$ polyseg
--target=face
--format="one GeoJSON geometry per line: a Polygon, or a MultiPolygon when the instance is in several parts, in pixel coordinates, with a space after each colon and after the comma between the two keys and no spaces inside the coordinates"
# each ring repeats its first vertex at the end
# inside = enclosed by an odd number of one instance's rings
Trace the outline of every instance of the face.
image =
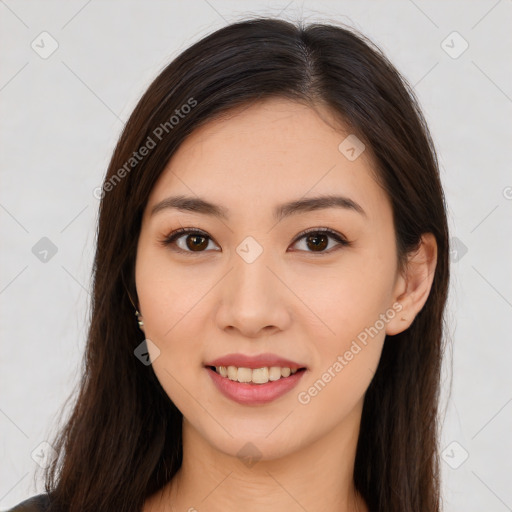
{"type": "Polygon", "coordinates": [[[179,148],[153,188],[143,216],[136,261],[136,287],[153,369],[163,387],[189,424],[212,446],[234,456],[249,439],[267,460],[299,450],[346,423],[359,410],[379,361],[385,335],[396,319],[397,258],[391,204],[372,176],[372,160],[368,147],[355,160],[348,141],[341,144],[351,132],[342,130],[324,108],[316,110],[285,99],[272,99],[238,110],[229,118],[212,121],[196,130],[179,148]],[[292,375],[296,384],[282,395],[263,403],[241,403],[219,391],[206,364],[232,353],[250,356],[268,353],[293,361],[305,369],[292,375]],[[198,198],[218,206],[223,216],[164,205],[152,214],[153,208],[171,195],[198,198]],[[277,218],[274,211],[285,203],[313,199],[328,195],[345,197],[345,201],[319,208],[285,208],[277,218]],[[193,232],[177,232],[181,227],[193,232]]]}

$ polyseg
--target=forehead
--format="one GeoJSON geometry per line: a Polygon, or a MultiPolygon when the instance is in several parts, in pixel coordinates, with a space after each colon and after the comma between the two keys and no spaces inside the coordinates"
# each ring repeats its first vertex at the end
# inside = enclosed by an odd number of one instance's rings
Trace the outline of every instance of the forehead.
{"type": "Polygon", "coordinates": [[[150,208],[171,194],[195,195],[224,205],[237,214],[253,215],[255,210],[286,201],[323,194],[342,194],[361,204],[369,216],[379,214],[379,205],[386,208],[387,196],[373,178],[373,160],[368,147],[355,159],[350,160],[339,148],[351,134],[328,109],[320,107],[316,110],[288,99],[272,98],[231,111],[225,116],[208,122],[195,130],[182,144],[168,163],[154,187],[147,204],[150,208]]]}

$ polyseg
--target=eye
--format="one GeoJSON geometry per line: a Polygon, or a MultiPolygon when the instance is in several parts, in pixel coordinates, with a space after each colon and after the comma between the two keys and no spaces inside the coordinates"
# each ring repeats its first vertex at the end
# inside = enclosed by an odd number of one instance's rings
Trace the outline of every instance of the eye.
{"type": "Polygon", "coordinates": [[[195,228],[179,228],[161,241],[162,245],[166,246],[174,244],[178,247],[177,252],[181,252],[189,254],[204,252],[204,249],[208,247],[209,243],[207,241],[212,239],[204,232],[195,228]],[[186,240],[180,240],[184,238],[186,240]]]}
{"type": "MultiPolygon", "coordinates": [[[[190,255],[205,252],[212,240],[207,233],[196,228],[180,228],[173,232],[161,241],[161,244],[165,246],[176,245],[178,249],[172,249],[190,255]]],[[[350,246],[352,242],[347,241],[342,235],[328,228],[312,228],[299,234],[295,239],[292,245],[296,244],[304,239],[307,248],[312,250],[305,249],[304,252],[312,252],[322,254],[332,252],[333,246],[329,247],[329,251],[324,251],[329,245],[329,239],[333,240],[340,246],[350,246]]]]}
{"type": "MultiPolygon", "coordinates": [[[[332,252],[333,247],[331,246],[328,251],[323,250],[329,245],[329,239],[337,241],[338,246],[349,246],[353,244],[340,234],[328,228],[312,228],[302,232],[295,239],[294,244],[304,239],[306,247],[314,249],[306,252],[313,252],[323,254],[332,252]]],[[[334,246],[336,249],[336,244],[334,246]]]]}

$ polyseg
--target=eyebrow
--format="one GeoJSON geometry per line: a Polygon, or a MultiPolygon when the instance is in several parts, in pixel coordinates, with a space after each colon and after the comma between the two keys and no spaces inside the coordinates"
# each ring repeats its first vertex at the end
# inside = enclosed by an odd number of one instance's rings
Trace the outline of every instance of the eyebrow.
{"type": "MultiPolygon", "coordinates": [[[[348,197],[335,195],[323,195],[314,198],[300,199],[281,204],[275,207],[273,214],[275,220],[280,221],[284,218],[292,215],[324,209],[331,208],[339,208],[356,212],[367,218],[366,211],[356,202],[348,197]]],[[[229,220],[229,210],[222,206],[214,204],[201,198],[180,195],[165,198],[154,206],[151,211],[151,216],[165,209],[173,209],[213,216],[225,220],[229,220]]]]}

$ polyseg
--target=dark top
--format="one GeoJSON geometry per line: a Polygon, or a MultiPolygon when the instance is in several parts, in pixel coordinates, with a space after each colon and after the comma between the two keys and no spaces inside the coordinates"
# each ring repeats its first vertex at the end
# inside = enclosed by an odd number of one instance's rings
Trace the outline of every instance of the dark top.
{"type": "Polygon", "coordinates": [[[25,500],[21,502],[13,508],[8,510],[7,512],[45,512],[49,504],[49,497],[47,493],[43,493],[32,497],[25,500]]]}

